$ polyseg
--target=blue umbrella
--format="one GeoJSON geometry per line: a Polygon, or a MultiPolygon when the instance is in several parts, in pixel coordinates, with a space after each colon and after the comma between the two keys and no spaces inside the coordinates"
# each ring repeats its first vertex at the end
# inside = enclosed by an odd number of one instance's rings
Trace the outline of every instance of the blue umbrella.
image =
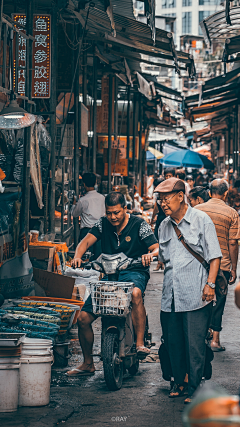
{"type": "Polygon", "coordinates": [[[146,151],[146,159],[147,161],[151,160],[155,160],[156,158],[150,151],[146,151]]]}
{"type": "MultiPolygon", "coordinates": [[[[168,154],[163,157],[160,161],[160,163],[164,164],[166,166],[179,167],[200,168],[205,167],[207,168],[202,160],[202,157],[207,157],[205,156],[201,156],[197,153],[191,150],[185,150],[181,149],[168,154]]],[[[209,161],[213,166],[214,167],[213,163],[209,161]]]]}
{"type": "Polygon", "coordinates": [[[209,169],[214,169],[215,167],[214,163],[207,158],[208,157],[199,153],[198,154],[202,161],[204,166],[204,168],[209,169]]]}

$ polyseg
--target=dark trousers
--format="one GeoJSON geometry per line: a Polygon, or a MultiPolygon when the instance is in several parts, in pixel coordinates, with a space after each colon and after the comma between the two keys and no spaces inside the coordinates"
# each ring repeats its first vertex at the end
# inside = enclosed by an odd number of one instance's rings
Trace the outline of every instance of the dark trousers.
{"type": "Polygon", "coordinates": [[[164,341],[168,350],[175,383],[178,384],[183,384],[186,373],[188,373],[188,393],[191,397],[199,385],[202,379],[204,371],[206,346],[205,341],[210,322],[212,309],[212,302],[203,308],[197,310],[186,312],[164,312],[162,311],[160,316],[164,341]]]}
{"type": "MultiPolygon", "coordinates": [[[[216,299],[216,304],[217,305],[213,306],[212,315],[210,326],[210,328],[214,331],[220,332],[222,329],[222,319],[224,311],[226,300],[227,296],[218,296],[217,294],[216,299]]],[[[229,282],[230,276],[230,272],[224,271],[223,272],[226,278],[227,282],[229,282]]]]}
{"type": "MultiPolygon", "coordinates": [[[[101,245],[101,241],[99,241],[94,244],[94,245],[90,247],[93,254],[94,259],[96,259],[101,255],[102,251],[101,245]]],[[[91,229],[92,228],[85,227],[80,229],[79,239],[79,243],[86,236],[91,229]]]]}

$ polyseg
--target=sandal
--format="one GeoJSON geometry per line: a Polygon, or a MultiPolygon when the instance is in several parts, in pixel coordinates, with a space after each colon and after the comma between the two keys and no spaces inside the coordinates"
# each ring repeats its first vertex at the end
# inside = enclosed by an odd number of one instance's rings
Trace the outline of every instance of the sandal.
{"type": "Polygon", "coordinates": [[[211,346],[212,351],[215,352],[219,352],[227,350],[226,349],[224,346],[216,347],[211,346]]]}
{"type": "Polygon", "coordinates": [[[142,360],[146,358],[150,353],[151,352],[150,349],[149,349],[142,345],[143,346],[139,346],[136,348],[137,354],[138,359],[142,360]]]}
{"type": "Polygon", "coordinates": [[[187,382],[182,385],[180,385],[174,384],[174,385],[169,394],[169,398],[173,398],[180,397],[184,395],[188,386],[187,382]]]}
{"type": "Polygon", "coordinates": [[[184,401],[184,404],[190,404],[192,402],[192,398],[188,396],[184,401]]]}
{"type": "Polygon", "coordinates": [[[95,374],[95,371],[92,371],[92,372],[88,370],[82,370],[75,368],[71,370],[66,372],[65,375],[69,377],[78,376],[78,377],[83,376],[90,376],[95,374]]]}

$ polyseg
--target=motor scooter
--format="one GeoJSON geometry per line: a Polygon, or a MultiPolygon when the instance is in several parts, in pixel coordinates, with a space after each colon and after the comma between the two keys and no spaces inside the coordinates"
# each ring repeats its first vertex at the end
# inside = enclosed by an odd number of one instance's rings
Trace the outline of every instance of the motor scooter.
{"type": "MultiPolygon", "coordinates": [[[[133,326],[131,311],[131,300],[134,283],[126,282],[118,282],[118,278],[120,271],[124,271],[130,266],[138,267],[142,265],[142,259],[135,260],[128,258],[124,253],[111,255],[107,254],[101,254],[94,262],[84,263],[82,266],[87,269],[92,268],[107,275],[109,279],[90,283],[91,294],[94,314],[101,317],[102,323],[101,346],[101,358],[103,362],[104,376],[108,389],[113,391],[118,390],[122,387],[123,376],[127,369],[131,376],[137,374],[139,367],[139,360],[136,349],[136,337],[133,326]]],[[[149,330],[147,318],[144,340],[144,345],[149,348],[151,347],[152,336],[149,330]]]]}

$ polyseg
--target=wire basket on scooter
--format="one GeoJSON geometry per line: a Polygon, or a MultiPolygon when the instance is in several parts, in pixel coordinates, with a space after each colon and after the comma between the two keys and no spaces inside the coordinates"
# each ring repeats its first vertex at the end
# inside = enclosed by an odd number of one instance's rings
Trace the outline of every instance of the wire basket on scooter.
{"type": "Polygon", "coordinates": [[[132,292],[134,287],[134,283],[128,282],[120,282],[103,281],[99,282],[94,282],[90,283],[93,308],[93,313],[97,315],[108,315],[115,316],[126,317],[129,312],[131,300],[132,292]]]}

